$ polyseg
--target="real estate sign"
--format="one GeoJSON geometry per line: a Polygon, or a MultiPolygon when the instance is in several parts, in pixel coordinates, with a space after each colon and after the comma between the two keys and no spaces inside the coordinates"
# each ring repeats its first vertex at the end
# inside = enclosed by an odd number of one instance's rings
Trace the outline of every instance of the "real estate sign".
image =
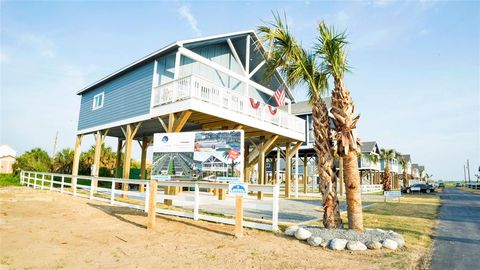
{"type": "Polygon", "coordinates": [[[158,133],[154,134],[154,139],[152,165],[152,179],[163,180],[167,179],[176,180],[192,180],[221,181],[236,182],[242,180],[243,170],[243,156],[244,134],[242,130],[223,130],[219,131],[207,131],[193,132],[171,133],[158,133]]]}

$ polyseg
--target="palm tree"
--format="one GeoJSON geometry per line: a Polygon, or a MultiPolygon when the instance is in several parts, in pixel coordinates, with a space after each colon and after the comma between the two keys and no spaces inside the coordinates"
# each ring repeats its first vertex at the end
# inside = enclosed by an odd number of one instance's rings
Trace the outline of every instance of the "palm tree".
{"type": "MultiPolygon", "coordinates": [[[[367,157],[369,161],[375,165],[376,164],[379,162],[379,159],[378,155],[374,154],[370,153],[372,154],[369,154],[367,157]]],[[[371,170],[370,168],[370,172],[371,174],[371,170]]]]}
{"type": "Polygon", "coordinates": [[[383,183],[384,191],[390,191],[391,189],[391,182],[390,167],[389,165],[391,161],[395,156],[395,154],[394,150],[390,149],[381,149],[380,151],[380,155],[382,159],[385,163],[385,167],[383,177],[383,183]]]}
{"type": "Polygon", "coordinates": [[[401,165],[402,170],[403,186],[406,187],[408,186],[408,180],[407,167],[408,163],[407,160],[402,157],[401,157],[399,161],[400,167],[401,165]]]}
{"type": "Polygon", "coordinates": [[[275,22],[269,24],[258,28],[261,37],[261,41],[268,44],[269,51],[267,54],[267,70],[266,75],[271,78],[278,69],[285,77],[287,84],[292,87],[302,84],[307,86],[309,99],[312,106],[312,111],[315,141],[314,147],[317,154],[318,166],[318,173],[321,181],[320,188],[322,194],[324,211],[323,220],[324,227],[329,228],[341,228],[343,225],[340,215],[339,203],[336,191],[336,179],[334,171],[334,149],[332,146],[332,138],[327,107],[321,96],[327,92],[327,78],[322,72],[314,54],[308,52],[298,43],[290,32],[288,26],[286,18],[283,22],[278,13],[273,15],[275,22]]]}
{"type": "Polygon", "coordinates": [[[333,79],[334,85],[332,92],[332,112],[336,129],[334,136],[336,143],[336,151],[343,159],[343,163],[346,187],[347,205],[347,211],[349,223],[349,228],[358,231],[363,231],[363,214],[361,201],[360,178],[357,160],[357,153],[359,153],[360,141],[356,134],[356,126],[360,116],[355,115],[355,107],[350,93],[344,83],[344,73],[349,71],[345,48],[347,43],[345,32],[338,33],[331,27],[327,27],[325,23],[321,22],[318,27],[319,35],[315,49],[317,55],[323,60],[322,67],[323,72],[333,79]]]}
{"type": "Polygon", "coordinates": [[[423,180],[423,176],[422,176],[425,170],[423,168],[419,168],[418,170],[419,172],[420,182],[424,181],[423,180]]]}
{"type": "MultiPolygon", "coordinates": [[[[231,164],[230,162],[231,170],[231,175],[229,176],[235,176],[235,166],[236,166],[241,163],[237,162],[236,163],[234,159],[231,159],[231,164]]],[[[225,159],[230,159],[229,151],[224,151],[222,155],[225,159]]]]}
{"type": "Polygon", "coordinates": [[[74,155],[74,151],[70,148],[66,148],[61,150],[61,151],[56,153],[55,157],[54,157],[52,166],[54,172],[65,174],[71,174],[72,170],[74,155]]]}

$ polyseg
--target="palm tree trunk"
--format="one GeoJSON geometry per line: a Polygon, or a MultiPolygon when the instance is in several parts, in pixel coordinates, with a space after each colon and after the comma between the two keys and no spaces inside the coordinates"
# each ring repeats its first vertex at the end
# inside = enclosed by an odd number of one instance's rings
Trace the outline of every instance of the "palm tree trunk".
{"type": "Polygon", "coordinates": [[[320,190],[322,194],[324,211],[323,220],[323,224],[325,228],[343,228],[343,224],[340,215],[340,209],[336,189],[336,183],[334,157],[331,141],[331,130],[329,126],[328,110],[324,101],[319,96],[314,103],[312,110],[315,140],[315,147],[318,159],[318,174],[320,178],[320,190]]]}
{"type": "Polygon", "coordinates": [[[388,163],[388,161],[386,161],[386,164],[384,174],[384,179],[383,183],[384,187],[384,191],[390,191],[391,189],[391,182],[390,171],[388,163]]]}
{"type": "Polygon", "coordinates": [[[344,170],[346,189],[347,212],[348,214],[349,228],[358,231],[363,231],[363,215],[361,197],[360,180],[360,176],[358,172],[357,156],[356,152],[352,151],[344,157],[344,170]]]}
{"type": "Polygon", "coordinates": [[[344,171],[346,188],[347,206],[347,210],[349,222],[349,228],[358,231],[363,231],[363,213],[361,201],[360,181],[360,177],[358,169],[357,154],[359,151],[360,141],[356,135],[356,126],[359,116],[355,116],[355,107],[350,93],[344,84],[342,78],[334,78],[335,87],[332,92],[332,112],[335,118],[336,131],[335,138],[337,142],[337,151],[338,155],[344,158],[344,171]]]}

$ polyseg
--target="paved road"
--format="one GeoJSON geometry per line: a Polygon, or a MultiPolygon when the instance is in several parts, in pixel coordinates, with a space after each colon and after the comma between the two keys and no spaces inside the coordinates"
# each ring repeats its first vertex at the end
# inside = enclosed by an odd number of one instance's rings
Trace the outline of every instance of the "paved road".
{"type": "Polygon", "coordinates": [[[480,195],[465,192],[457,189],[447,188],[441,195],[442,205],[440,209],[439,221],[437,235],[434,244],[432,267],[433,270],[446,269],[452,270],[469,269],[480,269],[479,257],[480,255],[480,195]]]}

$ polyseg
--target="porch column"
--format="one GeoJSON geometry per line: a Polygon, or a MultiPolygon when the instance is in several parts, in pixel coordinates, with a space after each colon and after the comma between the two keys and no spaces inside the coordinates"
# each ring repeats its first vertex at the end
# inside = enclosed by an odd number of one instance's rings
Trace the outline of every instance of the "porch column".
{"type": "Polygon", "coordinates": [[[290,190],[291,170],[291,160],[290,156],[291,148],[290,150],[291,144],[292,143],[288,142],[286,143],[285,162],[285,198],[290,198],[290,190]]]}
{"type": "Polygon", "coordinates": [[[276,165],[276,158],[274,155],[271,160],[272,160],[271,163],[272,172],[271,176],[271,180],[272,184],[275,184],[277,166],[276,165]]]}
{"type": "Polygon", "coordinates": [[[298,170],[299,162],[298,149],[295,153],[295,181],[294,185],[295,193],[295,198],[298,198],[298,170]]]}
{"type": "Polygon", "coordinates": [[[304,194],[308,193],[307,192],[308,186],[308,157],[306,153],[303,160],[304,171],[303,176],[304,184],[303,182],[304,194]]]}
{"type": "MultiPolygon", "coordinates": [[[[265,170],[265,150],[264,148],[265,138],[264,136],[260,136],[260,140],[258,146],[259,157],[258,164],[258,176],[257,183],[260,184],[264,184],[265,170]]],[[[263,193],[260,191],[258,191],[257,196],[258,199],[261,200],[263,199],[263,193]]]]}
{"type": "MultiPolygon", "coordinates": [[[[147,136],[143,136],[142,138],[141,149],[141,158],[140,171],[141,169],[140,175],[140,179],[146,180],[145,168],[146,170],[146,160],[147,150],[150,142],[148,137],[147,136]]],[[[140,185],[139,186],[139,190],[140,192],[144,192],[144,190],[145,186],[142,184],[140,185]]]]}
{"type": "Polygon", "coordinates": [[[103,134],[102,135],[102,131],[98,131],[94,134],[96,142],[95,148],[94,159],[94,170],[92,173],[93,177],[93,183],[92,188],[95,192],[96,188],[97,190],[100,165],[100,164],[102,145],[106,136],[108,132],[108,130],[103,134]]]}
{"type": "Polygon", "coordinates": [[[249,155],[249,146],[245,144],[244,149],[244,182],[248,183],[250,178],[250,168],[248,167],[249,155]]]}
{"type": "Polygon", "coordinates": [[[81,149],[80,149],[83,136],[83,134],[80,134],[76,136],[76,138],[74,150],[74,155],[72,167],[72,176],[71,183],[74,195],[76,194],[76,190],[77,178],[78,174],[80,157],[81,149]]]}
{"type": "MultiPolygon", "coordinates": [[[[134,126],[131,124],[126,125],[126,130],[122,129],[124,133],[125,137],[125,153],[123,171],[123,178],[126,179],[130,179],[131,154],[132,143],[133,139],[137,132],[140,127],[141,123],[138,123],[134,126]]],[[[129,184],[123,182],[122,186],[122,190],[127,192],[129,188],[129,184]]],[[[123,199],[129,197],[125,194],[122,195],[123,199]]]]}
{"type": "Polygon", "coordinates": [[[115,178],[120,178],[120,177],[121,159],[123,147],[123,140],[120,138],[118,138],[116,157],[115,176],[115,178]]]}

